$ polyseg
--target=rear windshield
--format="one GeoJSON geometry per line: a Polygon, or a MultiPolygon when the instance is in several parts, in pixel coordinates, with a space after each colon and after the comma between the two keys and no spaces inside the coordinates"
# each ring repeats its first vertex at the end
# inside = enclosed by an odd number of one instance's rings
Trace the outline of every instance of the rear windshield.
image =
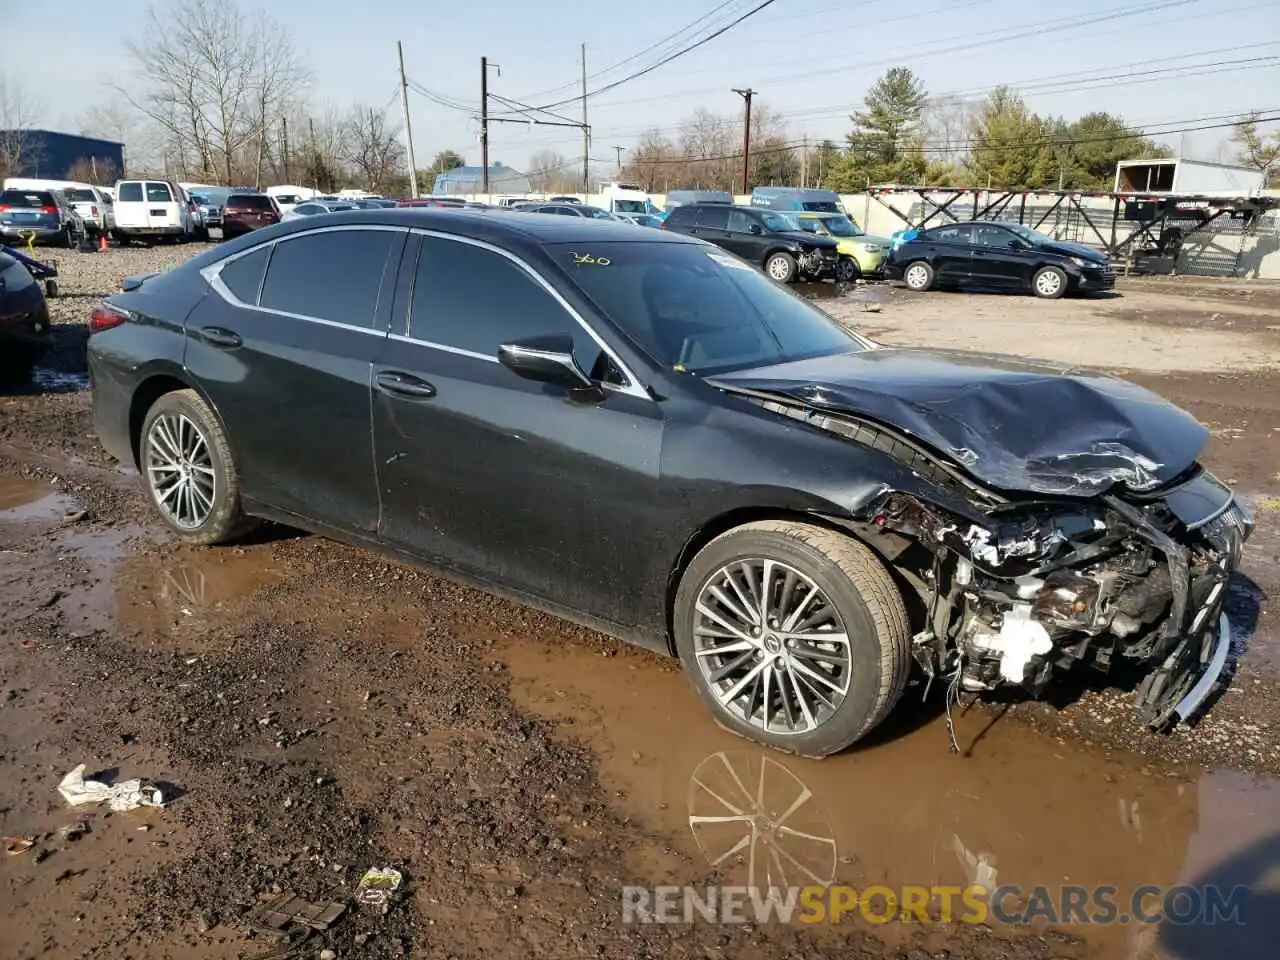
{"type": "Polygon", "coordinates": [[[285,194],[286,195],[277,195],[276,198],[277,203],[284,204],[296,204],[300,202],[300,198],[298,196],[285,194]]]}
{"type": "Polygon", "coordinates": [[[36,208],[48,205],[55,205],[56,201],[52,193],[45,191],[33,191],[5,190],[0,193],[0,204],[13,207],[36,208]]]}
{"type": "Polygon", "coordinates": [[[238,207],[253,210],[273,211],[270,197],[265,195],[243,194],[233,194],[227,198],[226,207],[238,207]]]}
{"type": "Polygon", "coordinates": [[[142,202],[143,198],[142,187],[141,183],[137,182],[128,182],[119,184],[117,191],[117,202],[142,202]]]}
{"type": "Polygon", "coordinates": [[[168,184],[159,182],[148,182],[146,185],[146,198],[148,202],[173,202],[173,196],[168,184]]]}
{"type": "Polygon", "coordinates": [[[69,201],[74,202],[97,202],[97,198],[93,191],[89,189],[79,188],[64,190],[64,194],[69,201]]]}

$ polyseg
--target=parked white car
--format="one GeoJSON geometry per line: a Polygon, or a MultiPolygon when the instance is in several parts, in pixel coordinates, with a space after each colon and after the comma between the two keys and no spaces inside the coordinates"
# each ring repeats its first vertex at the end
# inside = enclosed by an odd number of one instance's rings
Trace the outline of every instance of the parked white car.
{"type": "Polygon", "coordinates": [[[115,226],[114,204],[110,197],[100,188],[90,185],[79,185],[62,189],[63,195],[82,220],[89,235],[96,236],[103,233],[110,234],[115,226]]]}
{"type": "Polygon", "coordinates": [[[190,198],[176,182],[161,180],[120,180],[115,184],[116,201],[114,205],[115,225],[113,234],[119,241],[166,239],[182,242],[192,239],[197,231],[191,208],[190,198]]]}

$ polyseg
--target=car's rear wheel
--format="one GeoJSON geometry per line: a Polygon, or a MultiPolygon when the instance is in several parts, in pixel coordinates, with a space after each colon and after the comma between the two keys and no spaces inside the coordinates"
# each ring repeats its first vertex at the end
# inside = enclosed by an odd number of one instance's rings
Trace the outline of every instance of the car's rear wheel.
{"type": "Polygon", "coordinates": [[[1061,297],[1065,294],[1067,287],[1067,280],[1066,275],[1059,267],[1047,266],[1038,270],[1034,275],[1032,281],[1032,290],[1037,297],[1048,299],[1056,299],[1061,297]]]}
{"type": "Polygon", "coordinates": [[[242,512],[238,477],[227,436],[219,419],[199,394],[190,389],[163,394],[151,407],[144,418],[139,445],[139,462],[151,498],[165,523],[184,540],[198,544],[216,544],[240,537],[256,524],[242,512]]]}
{"type": "Polygon", "coordinates": [[[770,255],[765,262],[765,271],[770,278],[780,283],[791,283],[798,274],[798,264],[795,258],[788,253],[779,251],[770,255]]]}
{"type": "Polygon", "coordinates": [[[928,291],[933,284],[935,276],[933,268],[927,263],[923,261],[917,261],[908,265],[903,272],[903,280],[908,289],[918,292],[928,291]]]}
{"type": "Polygon", "coordinates": [[[849,256],[841,256],[838,261],[836,273],[836,281],[848,283],[856,281],[860,274],[860,269],[856,260],[849,256]]]}
{"type": "Polygon", "coordinates": [[[676,646],[686,672],[719,724],[738,734],[777,749],[809,757],[822,757],[846,748],[878,725],[899,699],[910,669],[910,634],[903,598],[887,570],[869,548],[843,533],[795,521],[764,521],[740,526],[714,539],[695,556],[681,578],[673,611],[676,646]]]}

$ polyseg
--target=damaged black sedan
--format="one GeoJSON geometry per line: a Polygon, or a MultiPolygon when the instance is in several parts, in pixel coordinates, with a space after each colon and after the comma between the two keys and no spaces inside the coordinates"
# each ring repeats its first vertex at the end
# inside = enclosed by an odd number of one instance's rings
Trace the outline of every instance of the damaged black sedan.
{"type": "Polygon", "coordinates": [[[221,246],[166,274],[133,280],[93,314],[89,349],[97,433],[109,451],[139,469],[156,510],[180,538],[207,545],[235,539],[262,517],[382,550],[678,658],[718,722],[763,744],[820,757],[856,742],[888,715],[914,671],[945,695],[1010,688],[1037,694],[1075,668],[1137,674],[1136,708],[1151,727],[1167,728],[1198,713],[1220,677],[1231,639],[1222,601],[1254,522],[1231,491],[1196,463],[1208,434],[1193,418],[1147,391],[1111,378],[1007,358],[876,346],[732,256],[692,238],[573,218],[503,218],[477,212],[404,210],[345,212],[267,228],[221,246]]]}

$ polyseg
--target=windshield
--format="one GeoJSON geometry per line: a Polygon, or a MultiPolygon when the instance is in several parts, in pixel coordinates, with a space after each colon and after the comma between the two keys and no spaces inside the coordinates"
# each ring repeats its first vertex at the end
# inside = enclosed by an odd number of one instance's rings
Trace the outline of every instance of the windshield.
{"type": "Polygon", "coordinates": [[[820,218],[823,225],[832,236],[848,238],[862,236],[864,232],[846,216],[830,216],[820,218]]]}
{"type": "Polygon", "coordinates": [[[1028,227],[1013,223],[1008,223],[1000,222],[999,225],[1011,231],[1022,239],[1034,245],[1053,243],[1054,241],[1048,236],[1028,227]]]}
{"type": "Polygon", "coordinates": [[[547,248],[574,284],[614,323],[659,362],[680,371],[705,375],[863,349],[863,344],[814,306],[731,254],[699,244],[632,241],[581,245],[555,244],[547,248]]]}
{"type": "Polygon", "coordinates": [[[761,218],[764,224],[769,230],[782,232],[795,231],[801,228],[797,220],[784,214],[770,211],[761,211],[761,218]]]}
{"type": "Polygon", "coordinates": [[[644,213],[647,211],[647,206],[645,201],[635,200],[615,199],[613,202],[614,212],[631,214],[644,213]]]}

